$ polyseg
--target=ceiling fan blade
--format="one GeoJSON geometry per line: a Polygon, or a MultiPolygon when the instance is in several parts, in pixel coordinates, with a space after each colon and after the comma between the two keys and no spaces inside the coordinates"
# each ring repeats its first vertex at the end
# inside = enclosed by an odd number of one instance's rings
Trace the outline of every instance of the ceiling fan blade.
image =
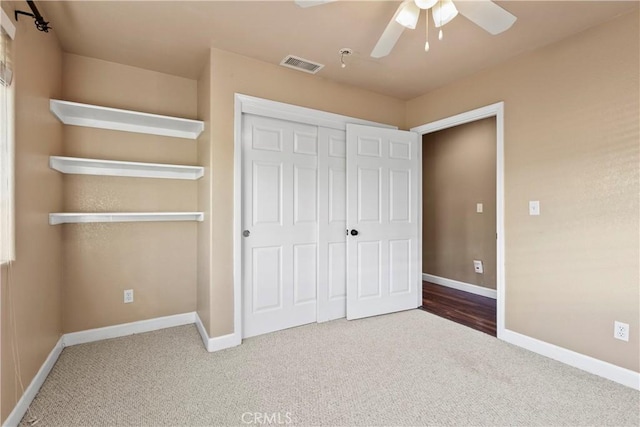
{"type": "Polygon", "coordinates": [[[399,24],[395,19],[398,14],[404,5],[404,1],[399,7],[391,19],[374,48],[370,56],[374,58],[380,58],[389,55],[393,48],[404,31],[405,27],[399,24]]]}
{"type": "Polygon", "coordinates": [[[333,2],[338,0],[295,0],[296,5],[297,5],[302,8],[304,8],[322,5],[324,4],[333,2]]]}
{"type": "Polygon", "coordinates": [[[491,34],[496,35],[505,31],[511,27],[517,19],[517,17],[496,4],[489,0],[455,0],[454,3],[460,14],[476,24],[491,34]]]}

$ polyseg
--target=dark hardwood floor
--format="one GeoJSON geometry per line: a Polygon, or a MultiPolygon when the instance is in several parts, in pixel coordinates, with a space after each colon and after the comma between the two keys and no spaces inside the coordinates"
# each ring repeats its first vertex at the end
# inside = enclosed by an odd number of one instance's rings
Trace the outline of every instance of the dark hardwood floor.
{"type": "Polygon", "coordinates": [[[489,298],[442,286],[427,282],[423,282],[423,302],[422,309],[426,311],[461,324],[496,337],[496,300],[489,298]]]}

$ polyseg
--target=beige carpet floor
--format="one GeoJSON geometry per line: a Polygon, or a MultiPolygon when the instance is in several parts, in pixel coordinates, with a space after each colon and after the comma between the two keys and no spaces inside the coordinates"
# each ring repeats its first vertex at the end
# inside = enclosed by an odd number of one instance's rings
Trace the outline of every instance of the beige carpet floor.
{"type": "Polygon", "coordinates": [[[32,414],[39,416],[38,426],[174,426],[294,424],[299,425],[460,425],[543,425],[640,426],[640,393],[633,390],[505,343],[489,336],[422,311],[415,310],[356,321],[340,320],[322,324],[314,324],[248,339],[239,347],[210,354],[205,351],[195,326],[191,325],[66,348],[32,404],[32,414]]]}

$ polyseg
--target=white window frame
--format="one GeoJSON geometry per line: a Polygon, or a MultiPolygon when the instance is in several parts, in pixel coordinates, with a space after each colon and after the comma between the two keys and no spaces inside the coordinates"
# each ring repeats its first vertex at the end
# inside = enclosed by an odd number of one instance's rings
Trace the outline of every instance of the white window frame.
{"type": "MultiPolygon", "coordinates": [[[[14,93],[15,83],[0,87],[0,118],[2,122],[0,140],[0,266],[15,261],[15,224],[14,165],[15,161],[14,150],[15,136],[14,138],[15,115],[14,93]]],[[[4,11],[0,9],[0,28],[8,35],[11,40],[15,39],[16,27],[4,11]]]]}

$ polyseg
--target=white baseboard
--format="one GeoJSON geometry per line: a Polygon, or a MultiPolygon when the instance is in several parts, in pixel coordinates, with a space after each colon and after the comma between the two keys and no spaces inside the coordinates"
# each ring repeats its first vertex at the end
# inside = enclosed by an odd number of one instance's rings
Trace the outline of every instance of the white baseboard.
{"type": "Polygon", "coordinates": [[[494,299],[497,299],[497,294],[496,290],[483,287],[437,276],[425,273],[423,273],[422,277],[424,281],[451,288],[494,299]]]}
{"type": "Polygon", "coordinates": [[[19,400],[14,408],[5,421],[3,426],[8,427],[18,426],[28,409],[59,357],[64,347],[63,341],[63,337],[61,337],[56,344],[37,373],[34,377],[22,396],[19,400]]]}
{"type": "Polygon", "coordinates": [[[640,373],[627,369],[554,345],[519,333],[505,329],[498,338],[515,345],[566,364],[637,390],[640,390],[640,373]]]}
{"type": "MultiPolygon", "coordinates": [[[[236,346],[241,344],[241,337],[239,333],[234,333],[218,337],[209,338],[200,317],[194,312],[170,316],[67,334],[63,335],[56,344],[43,364],[2,426],[13,427],[18,425],[50,372],[65,346],[73,345],[157,330],[182,325],[195,323],[207,351],[212,352],[236,346]]],[[[585,371],[613,381],[640,391],[640,373],[635,372],[588,356],[505,329],[498,338],[510,343],[585,371]]],[[[436,283],[432,278],[438,276],[422,275],[429,276],[426,280],[436,283]]]]}
{"type": "Polygon", "coordinates": [[[209,338],[205,328],[197,313],[195,315],[195,323],[203,341],[204,345],[208,352],[213,352],[237,346],[241,344],[241,336],[239,332],[234,332],[234,333],[212,338],[209,338]]]}
{"type": "Polygon", "coordinates": [[[231,334],[219,337],[209,338],[199,317],[195,311],[181,314],[168,316],[123,324],[77,332],[65,334],[60,338],[12,411],[4,423],[2,427],[13,427],[19,424],[59,357],[64,347],[147,332],[195,323],[197,328],[201,335],[207,351],[212,352],[236,346],[241,344],[240,334],[231,334]]]}
{"type": "Polygon", "coordinates": [[[181,314],[162,317],[100,328],[65,334],[63,337],[63,342],[64,346],[69,346],[97,341],[125,336],[179,326],[195,323],[196,316],[195,312],[191,312],[181,314]]]}

